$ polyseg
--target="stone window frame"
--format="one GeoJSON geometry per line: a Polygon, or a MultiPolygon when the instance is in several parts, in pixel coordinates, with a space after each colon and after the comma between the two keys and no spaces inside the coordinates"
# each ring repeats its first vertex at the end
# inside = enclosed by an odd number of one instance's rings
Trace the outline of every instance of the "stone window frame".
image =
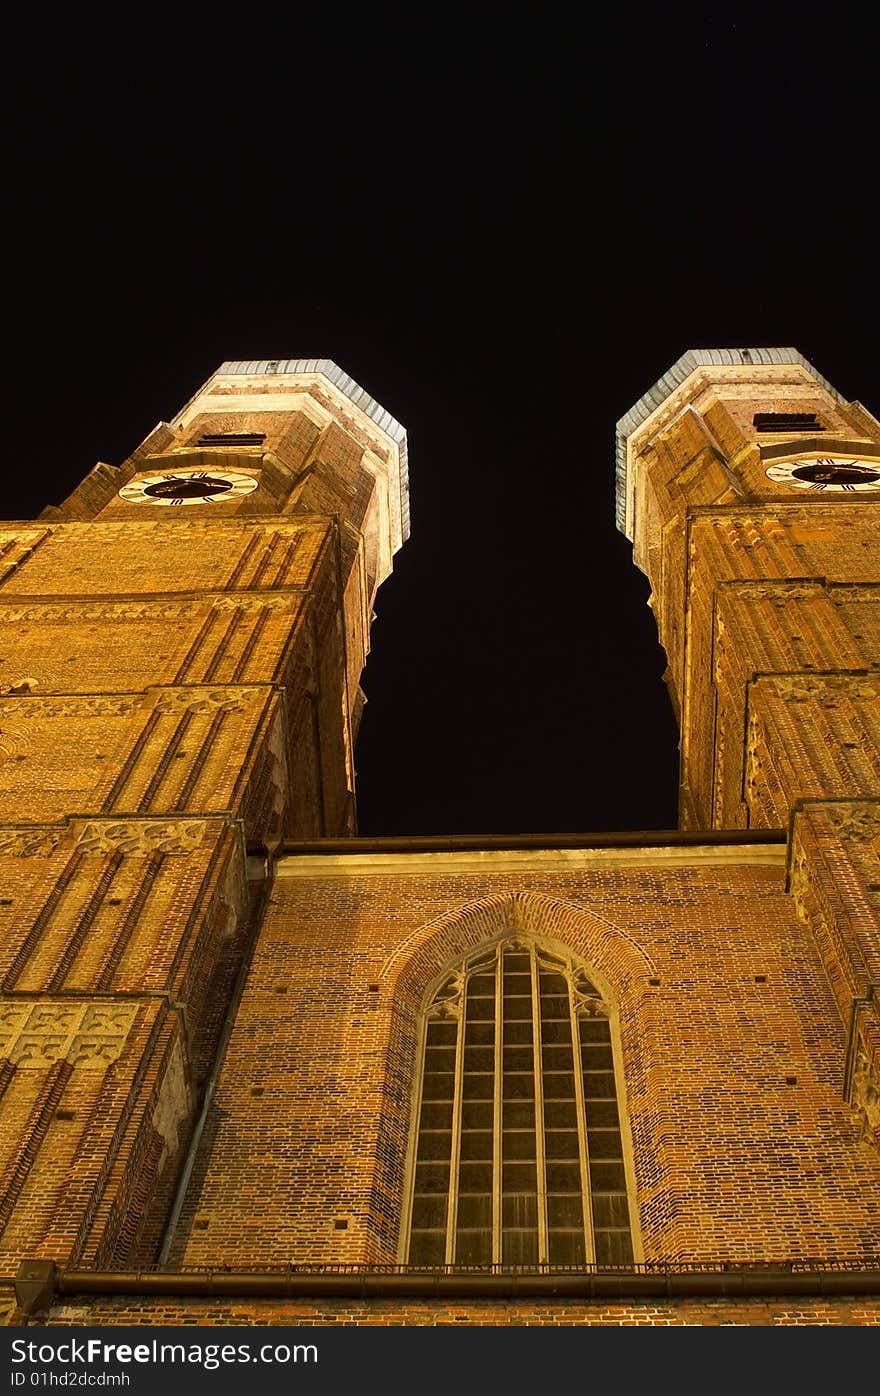
{"type": "Polygon", "coordinates": [[[426,1266],[565,1267],[630,1265],[641,1258],[634,1171],[616,1007],[609,994],[595,987],[596,974],[581,957],[559,942],[512,926],[451,959],[429,983],[421,1004],[399,1261],[426,1266]],[[518,1021],[541,1029],[519,1045],[519,1055],[531,1051],[534,1116],[543,1125],[534,1130],[535,1196],[516,1202],[501,1172],[515,1162],[501,1144],[513,1142],[514,1100],[504,1098],[504,1041],[494,1029],[504,1004],[526,1012],[531,997],[531,1015],[518,1021]],[[551,1041],[546,1032],[564,1032],[564,1016],[551,1020],[541,1004],[542,975],[561,976],[567,988],[572,1094],[560,1101],[555,1056],[564,1055],[566,1041],[551,1041]],[[485,990],[488,975],[495,976],[492,1032],[484,1020],[482,1045],[466,1036],[469,1013],[481,1012],[470,982],[480,975],[485,990]],[[451,1096],[424,1098],[428,1052],[451,1068],[451,1096]],[[462,1161],[492,1172],[491,1190],[462,1190],[462,1161]],[[528,957],[529,990],[526,994],[523,963],[511,961],[521,995],[504,994],[504,954],[528,957]],[[585,1092],[584,1074],[597,1056],[604,1060],[602,1101],[585,1092]],[[446,1169],[449,1184],[429,1198],[424,1186],[425,1168],[446,1169]],[[491,1054],[492,1095],[471,1098],[480,1065],[485,1078],[490,1066],[478,1058],[491,1054]],[[579,1191],[561,1193],[553,1180],[578,1169],[579,1191]],[[524,1226],[512,1227],[512,1210],[524,1206],[532,1214],[524,1226]],[[576,1195],[581,1206],[580,1222],[562,1216],[576,1195]],[[597,1151],[617,1133],[617,1145],[604,1160],[597,1151]],[[609,1106],[616,1114],[616,1126],[609,1127],[609,1106]],[[568,1150],[564,1164],[556,1141],[568,1150]],[[439,1148],[441,1158],[426,1157],[439,1148]]]}

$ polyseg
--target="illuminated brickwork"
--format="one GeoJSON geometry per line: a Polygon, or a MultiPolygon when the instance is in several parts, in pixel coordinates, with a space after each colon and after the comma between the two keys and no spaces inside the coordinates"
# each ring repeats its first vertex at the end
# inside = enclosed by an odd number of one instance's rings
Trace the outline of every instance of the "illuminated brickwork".
{"type": "Polygon", "coordinates": [[[62,505],[33,522],[0,528],[0,1108],[0,1269],[14,1272],[23,1254],[52,1257],[62,1264],[114,1265],[157,1245],[214,1059],[233,987],[257,928],[265,861],[246,850],[288,838],[348,835],[354,831],[352,746],[362,705],[359,687],[375,593],[406,530],[405,436],[394,421],[330,364],[225,365],[170,425],[162,424],[120,468],[99,465],[62,505]]]}
{"type": "MultiPolygon", "coordinates": [[[[583,964],[607,1007],[622,1116],[619,1140],[638,1266],[870,1265],[880,1253],[880,426],[859,404],[848,404],[793,351],[739,350],[687,354],[618,426],[619,519],[648,578],[682,733],[681,837],[484,846],[319,844],[354,833],[352,750],[373,597],[408,529],[402,430],[331,364],[227,364],[169,426],[162,423],[119,470],[100,464],[60,508],[0,530],[0,877],[0,1163],[0,1247],[6,1275],[26,1256],[81,1270],[169,1269],[392,1265],[404,1261],[423,1012],[444,969],[510,931],[583,964]]],[[[626,1302],[475,1299],[263,1300],[59,1296],[52,1322],[877,1324],[877,1294],[861,1297],[697,1298],[626,1302]]]]}

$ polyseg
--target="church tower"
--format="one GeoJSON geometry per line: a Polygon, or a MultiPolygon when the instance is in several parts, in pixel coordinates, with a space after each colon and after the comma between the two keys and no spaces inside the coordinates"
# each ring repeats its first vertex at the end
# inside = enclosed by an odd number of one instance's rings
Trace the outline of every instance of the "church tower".
{"type": "Polygon", "coordinates": [[[788,834],[788,887],[802,918],[815,936],[847,1030],[847,1055],[841,1069],[846,1092],[880,1142],[880,503],[880,423],[859,403],[847,403],[795,349],[690,350],[618,424],[617,524],[633,542],[635,561],[649,578],[659,637],[668,657],[667,682],[681,730],[680,820],[683,829],[783,829],[788,834]]]}
{"type": "Polygon", "coordinates": [[[98,464],[61,506],[2,530],[0,697],[0,1176],[0,1269],[14,1272],[23,1254],[98,1269],[153,1256],[234,993],[257,933],[270,855],[282,840],[347,836],[355,832],[353,747],[363,704],[360,682],[376,591],[408,531],[406,437],[398,423],[327,359],[224,363],[171,423],[161,423],[120,467],[98,464]]]}

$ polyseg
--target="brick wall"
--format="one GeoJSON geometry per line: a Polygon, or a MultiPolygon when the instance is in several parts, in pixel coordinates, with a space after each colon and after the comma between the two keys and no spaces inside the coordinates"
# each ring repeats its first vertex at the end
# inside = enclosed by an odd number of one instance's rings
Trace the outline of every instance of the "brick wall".
{"type": "Polygon", "coordinates": [[[616,1002],[645,1258],[658,1261],[740,1261],[875,1253],[880,1235],[880,1154],[863,1138],[860,1119],[842,1098],[846,1032],[818,952],[785,893],[783,868],[752,864],[634,867],[561,859],[553,872],[538,860],[513,872],[491,872],[504,855],[474,857],[475,871],[443,870],[442,857],[427,868],[414,853],[388,872],[380,860],[321,877],[318,859],[309,860],[315,876],[277,876],[216,1095],[209,1134],[199,1153],[171,1263],[247,1267],[292,1263],[369,1263],[396,1259],[415,1075],[418,1013],[428,983],[452,957],[511,926],[552,939],[582,957],[616,1002]]]}

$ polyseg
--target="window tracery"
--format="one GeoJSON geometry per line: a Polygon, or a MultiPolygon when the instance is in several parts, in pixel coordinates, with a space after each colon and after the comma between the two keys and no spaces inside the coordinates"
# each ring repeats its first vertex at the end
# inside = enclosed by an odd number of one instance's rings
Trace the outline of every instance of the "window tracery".
{"type": "Polygon", "coordinates": [[[576,959],[516,932],[479,948],[449,970],[435,989],[425,1010],[407,1257],[411,1264],[438,1265],[570,1266],[630,1264],[634,1259],[608,1006],[576,959]]]}

